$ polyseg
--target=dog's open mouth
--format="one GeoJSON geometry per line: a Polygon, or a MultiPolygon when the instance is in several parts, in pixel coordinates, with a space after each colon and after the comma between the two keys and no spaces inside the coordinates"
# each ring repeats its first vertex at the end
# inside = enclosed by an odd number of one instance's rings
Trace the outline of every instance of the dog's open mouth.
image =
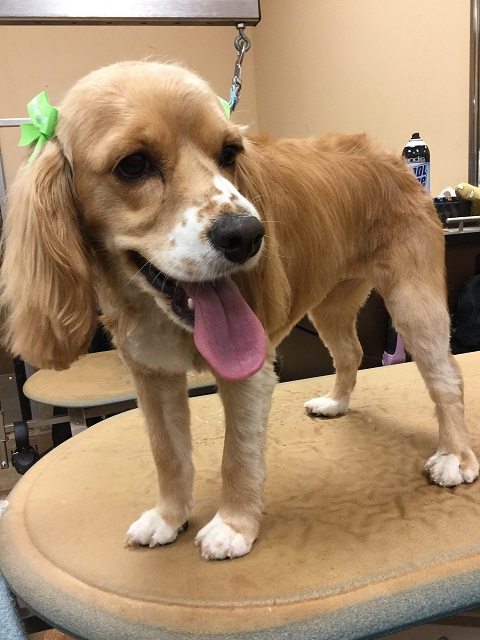
{"type": "Polygon", "coordinates": [[[228,277],[212,282],[190,283],[173,280],[159,270],[135,250],[129,253],[134,264],[152,286],[171,301],[171,309],[183,322],[194,329],[194,340],[197,348],[210,365],[226,380],[243,380],[257,372],[264,363],[266,352],[266,340],[263,326],[245,301],[235,283],[228,277]]]}
{"type": "Polygon", "coordinates": [[[171,307],[174,312],[183,322],[192,327],[194,326],[194,303],[181,286],[179,282],[170,278],[159,270],[147,260],[142,255],[135,251],[130,252],[132,260],[138,269],[145,277],[150,284],[161,293],[171,300],[171,307]]]}

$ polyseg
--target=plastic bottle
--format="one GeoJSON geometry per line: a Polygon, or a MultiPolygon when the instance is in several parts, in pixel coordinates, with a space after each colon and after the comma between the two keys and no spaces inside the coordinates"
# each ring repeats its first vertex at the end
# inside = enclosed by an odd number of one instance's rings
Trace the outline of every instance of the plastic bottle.
{"type": "Polygon", "coordinates": [[[414,172],[419,182],[430,192],[430,152],[428,147],[418,133],[413,133],[411,138],[404,148],[402,154],[406,159],[408,165],[414,172]]]}

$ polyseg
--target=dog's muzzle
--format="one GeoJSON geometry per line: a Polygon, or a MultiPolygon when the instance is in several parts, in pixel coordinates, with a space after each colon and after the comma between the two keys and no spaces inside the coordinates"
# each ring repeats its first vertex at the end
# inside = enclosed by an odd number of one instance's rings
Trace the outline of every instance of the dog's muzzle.
{"type": "Polygon", "coordinates": [[[191,300],[187,295],[184,289],[180,286],[179,282],[170,278],[155,267],[149,261],[136,251],[130,251],[130,257],[138,269],[152,286],[171,300],[172,309],[180,319],[182,319],[188,326],[193,327],[194,315],[191,300]]]}
{"type": "MultiPolygon", "coordinates": [[[[263,365],[266,355],[266,338],[263,326],[243,297],[235,283],[228,276],[209,282],[187,282],[174,280],[163,273],[136,251],[130,251],[130,258],[149,283],[153,287],[170,300],[171,308],[175,315],[183,321],[184,326],[193,330],[194,341],[198,350],[209,364],[226,380],[243,380],[257,372],[263,365]]],[[[232,240],[227,247],[222,247],[222,252],[238,250],[232,262],[240,263],[258,252],[263,236],[263,225],[251,226],[247,241],[247,234],[242,234],[238,244],[232,240]]],[[[222,241],[226,242],[227,233],[222,241]]]]}
{"type": "Polygon", "coordinates": [[[214,222],[208,235],[209,240],[215,249],[222,253],[226,259],[233,263],[242,264],[257,254],[260,249],[265,232],[263,225],[255,216],[233,214],[235,215],[223,215],[214,222]]]}

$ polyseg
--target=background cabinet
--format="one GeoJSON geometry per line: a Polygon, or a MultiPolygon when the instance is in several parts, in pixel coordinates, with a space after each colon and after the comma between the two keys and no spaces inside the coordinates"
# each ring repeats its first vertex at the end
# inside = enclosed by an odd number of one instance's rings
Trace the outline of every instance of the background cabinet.
{"type": "MultiPolygon", "coordinates": [[[[280,380],[285,381],[334,373],[332,361],[328,351],[319,339],[315,329],[308,319],[304,318],[283,342],[278,350],[280,380]]],[[[448,298],[450,314],[453,314],[456,308],[459,295],[467,278],[480,273],[480,230],[452,231],[445,231],[448,298]]],[[[382,366],[382,356],[385,349],[389,317],[382,299],[374,290],[359,313],[357,328],[364,355],[361,368],[382,366]]]]}

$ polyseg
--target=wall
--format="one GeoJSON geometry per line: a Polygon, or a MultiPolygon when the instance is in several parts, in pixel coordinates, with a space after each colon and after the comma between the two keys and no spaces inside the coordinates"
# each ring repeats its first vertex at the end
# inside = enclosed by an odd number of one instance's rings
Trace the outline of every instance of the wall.
{"type": "MultiPolygon", "coordinates": [[[[432,192],[435,196],[442,188],[466,180],[468,171],[468,146],[469,0],[265,0],[261,0],[262,21],[256,28],[247,30],[255,44],[246,57],[242,98],[235,119],[240,123],[281,136],[304,136],[332,131],[355,132],[366,131],[390,149],[400,152],[412,132],[419,131],[430,146],[432,157],[432,192]]],[[[235,57],[233,46],[234,29],[225,27],[22,27],[2,26],[0,30],[0,117],[26,116],[26,104],[39,91],[46,89],[54,105],[75,80],[94,68],[123,59],[151,56],[182,60],[209,80],[220,95],[228,96],[235,57]]],[[[0,132],[0,144],[6,161],[7,177],[10,181],[25,151],[17,149],[18,129],[0,132]]]]}
{"type": "MultiPolygon", "coordinates": [[[[28,117],[27,104],[39,92],[46,90],[53,105],[58,104],[66,90],[78,79],[92,70],[117,61],[150,57],[167,61],[180,60],[209,80],[216,92],[223,97],[228,99],[236,55],[233,42],[238,32],[232,27],[125,27],[99,26],[95,27],[75,26],[0,26],[0,118],[28,117]]],[[[244,72],[245,90],[235,116],[238,123],[251,125],[252,132],[256,130],[256,103],[253,62],[254,58],[249,52],[245,59],[244,72]]],[[[8,186],[25,154],[25,150],[17,148],[19,137],[19,129],[0,129],[0,142],[8,186]]]]}
{"type": "Polygon", "coordinates": [[[412,132],[419,131],[430,147],[432,159],[432,194],[436,195],[446,185],[454,185],[468,178],[469,40],[469,0],[262,0],[262,21],[255,29],[255,65],[257,89],[258,128],[280,136],[303,136],[333,131],[369,133],[390,149],[400,153],[412,132]]]}

